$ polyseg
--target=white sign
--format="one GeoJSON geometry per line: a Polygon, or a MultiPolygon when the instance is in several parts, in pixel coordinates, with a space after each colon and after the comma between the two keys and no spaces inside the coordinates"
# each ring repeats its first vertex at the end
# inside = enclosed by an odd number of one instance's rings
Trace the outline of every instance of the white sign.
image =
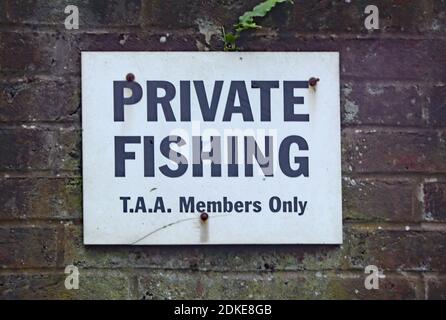
{"type": "Polygon", "coordinates": [[[339,54],[332,52],[109,52],[82,52],[83,185],[84,209],[84,244],[342,244],[339,54]],[[315,86],[308,85],[311,77],[320,79],[315,86]]]}

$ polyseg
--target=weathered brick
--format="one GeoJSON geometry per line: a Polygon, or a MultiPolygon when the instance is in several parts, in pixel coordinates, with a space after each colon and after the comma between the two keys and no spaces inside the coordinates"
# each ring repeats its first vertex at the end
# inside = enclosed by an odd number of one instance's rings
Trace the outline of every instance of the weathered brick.
{"type": "Polygon", "coordinates": [[[446,1],[444,0],[440,0],[436,1],[433,1],[433,12],[434,12],[432,24],[432,28],[434,32],[439,33],[441,34],[446,32],[446,1]]]}
{"type": "Polygon", "coordinates": [[[427,173],[436,172],[446,173],[446,143],[444,137],[444,132],[426,131],[391,131],[370,129],[371,130],[348,128],[343,130],[342,136],[343,152],[343,169],[347,172],[388,172],[425,172],[427,173]]]}
{"type": "Polygon", "coordinates": [[[297,0],[294,5],[292,14],[289,20],[288,27],[301,32],[310,32],[345,33],[380,35],[380,34],[405,32],[404,33],[416,34],[432,30],[433,14],[432,0],[408,0],[403,3],[399,0],[377,0],[372,3],[365,1],[336,1],[324,0],[315,2],[313,1],[297,0]],[[379,30],[370,31],[365,28],[364,23],[367,14],[364,13],[366,6],[370,4],[376,5],[379,10],[380,21],[379,30]]]}
{"type": "Polygon", "coordinates": [[[244,34],[238,45],[245,51],[340,51],[341,69],[341,77],[345,79],[352,77],[362,79],[405,80],[425,80],[431,77],[440,80],[444,77],[444,70],[441,64],[446,41],[440,40],[396,39],[378,39],[366,38],[347,40],[335,36],[328,38],[306,37],[298,34],[286,33],[264,33],[260,31],[244,34]]]}
{"type": "Polygon", "coordinates": [[[300,246],[84,246],[81,225],[81,178],[32,177],[57,174],[60,169],[80,173],[80,131],[77,123],[80,118],[80,51],[85,50],[139,51],[169,51],[222,50],[221,25],[229,30],[243,12],[253,7],[259,1],[199,0],[176,2],[172,0],[71,1],[80,8],[80,31],[68,31],[63,28],[65,2],[58,0],[54,2],[5,0],[0,2],[0,123],[0,170],[5,171],[0,179],[0,239],[0,267],[9,269],[0,273],[0,298],[11,299],[36,298],[49,299],[134,298],[134,276],[138,276],[137,297],[142,298],[318,298],[379,299],[444,298],[446,234],[443,230],[446,185],[440,175],[446,172],[445,114],[446,44],[443,35],[446,29],[446,0],[377,0],[374,4],[380,8],[380,30],[368,32],[364,27],[366,1],[313,1],[296,0],[294,5],[279,5],[264,19],[258,19],[263,29],[244,33],[238,44],[244,51],[339,51],[341,55],[341,97],[343,129],[343,170],[356,173],[344,178],[344,243],[340,246],[314,245],[300,246]],[[380,290],[364,290],[364,267],[371,264],[378,266],[387,276],[380,283],[380,290]],[[80,290],[66,290],[63,285],[65,277],[61,269],[66,263],[80,266],[80,290]],[[30,218],[37,226],[14,225],[30,218]],[[24,268],[45,269],[45,273],[25,272],[24,268]],[[56,227],[53,219],[63,220],[64,224],[56,227]],[[16,123],[25,122],[21,129],[16,123]]]}
{"type": "Polygon", "coordinates": [[[5,219],[67,219],[80,218],[82,215],[82,184],[80,178],[0,178],[0,203],[1,213],[0,220],[5,219]]]}
{"type": "Polygon", "coordinates": [[[70,170],[79,171],[80,165],[80,134],[79,130],[68,129],[50,130],[44,128],[40,129],[35,126],[24,126],[22,129],[0,129],[0,170],[70,170]]]}
{"type": "MultiPolygon", "coordinates": [[[[411,33],[425,33],[433,30],[433,17],[435,14],[435,10],[432,4],[436,2],[435,0],[410,0],[406,1],[396,0],[379,0],[372,3],[379,8],[380,18],[380,31],[384,33],[402,33],[406,34],[411,33]]],[[[364,1],[354,2],[361,7],[359,8],[362,12],[362,24],[367,15],[364,12],[365,7],[371,3],[364,1]]]]}
{"type": "Polygon", "coordinates": [[[432,61],[431,63],[432,67],[432,71],[431,78],[434,80],[438,80],[444,82],[446,81],[446,55],[443,54],[446,52],[446,41],[433,40],[430,45],[427,49],[429,54],[432,55],[432,61]]]}
{"type": "MultiPolygon", "coordinates": [[[[83,241],[82,226],[66,224],[65,231],[66,238],[71,240],[65,242],[64,255],[64,264],[73,264],[79,267],[88,268],[152,268],[175,269],[193,269],[202,268],[206,265],[205,260],[206,252],[211,252],[212,255],[219,255],[213,249],[204,247],[188,246],[174,247],[176,246],[89,246],[83,245],[83,241]]],[[[221,268],[225,268],[229,265],[222,265],[221,268]]]]}
{"type": "Polygon", "coordinates": [[[6,5],[6,1],[2,1],[1,3],[0,1],[0,23],[7,23],[6,5]]]}
{"type": "Polygon", "coordinates": [[[72,39],[74,48],[71,53],[73,57],[70,69],[79,76],[80,74],[81,56],[80,51],[197,51],[197,41],[201,35],[187,32],[178,31],[173,33],[169,32],[150,32],[94,33],[86,33],[79,35],[74,39],[72,39]]]}
{"type": "Polygon", "coordinates": [[[285,29],[297,30],[302,33],[343,32],[353,32],[355,33],[368,31],[363,26],[362,12],[361,7],[358,3],[349,3],[342,1],[329,1],[325,0],[316,2],[311,2],[299,0],[293,4],[289,14],[284,8],[277,9],[271,14],[271,18],[267,18],[265,22],[270,22],[271,26],[276,26],[277,22],[272,19],[274,15],[279,16],[279,9],[282,14],[282,21],[285,21],[281,27],[285,29]]]}
{"type": "MultiPolygon", "coordinates": [[[[379,289],[365,289],[365,278],[368,274],[362,273],[346,274],[348,275],[338,274],[334,277],[327,276],[329,280],[326,288],[319,297],[322,299],[373,300],[380,300],[423,299],[423,283],[417,275],[404,275],[385,272],[385,278],[379,280],[379,289]]],[[[322,277],[326,277],[323,273],[322,277]]]]}
{"type": "Polygon", "coordinates": [[[55,267],[57,262],[57,229],[52,227],[46,227],[42,228],[36,227],[0,227],[0,239],[3,239],[0,243],[0,268],[18,268],[31,267],[35,268],[44,267],[55,267]]]}
{"type": "Polygon", "coordinates": [[[161,28],[185,28],[194,27],[202,21],[208,21],[219,27],[225,26],[229,27],[238,22],[238,17],[246,11],[252,9],[259,2],[255,0],[242,1],[220,0],[210,0],[206,1],[194,0],[185,1],[165,0],[154,0],[152,1],[145,1],[144,13],[146,17],[150,17],[150,26],[161,28]]]}
{"type": "Polygon", "coordinates": [[[131,260],[133,248],[126,246],[85,246],[83,243],[83,237],[82,228],[76,225],[66,224],[65,227],[65,238],[70,240],[65,242],[64,251],[64,264],[67,265],[71,264],[81,268],[98,268],[123,267],[131,265],[130,259],[131,260]]]}
{"type": "Polygon", "coordinates": [[[67,78],[63,81],[47,80],[36,79],[19,81],[7,81],[0,83],[0,121],[54,121],[61,120],[78,121],[80,117],[80,81],[76,79],[67,78]]]}
{"type": "Polygon", "coordinates": [[[251,299],[402,299],[413,299],[419,297],[418,293],[423,283],[416,277],[405,277],[397,275],[389,275],[380,282],[380,290],[367,290],[364,286],[364,279],[365,275],[361,273],[342,275],[334,273],[310,272],[297,273],[293,272],[279,272],[272,274],[244,273],[187,272],[155,271],[138,277],[139,299],[240,299],[244,300],[251,299]]]}
{"type": "MultiPolygon", "coordinates": [[[[378,35],[384,33],[402,32],[406,33],[417,34],[435,29],[432,0],[409,0],[403,4],[398,0],[379,0],[374,2],[380,10],[380,29],[370,32],[365,28],[364,23],[366,16],[364,9],[369,3],[362,1],[347,2],[343,1],[332,1],[326,0],[317,2],[298,0],[293,5],[288,3],[280,4],[265,17],[256,20],[261,26],[276,28],[281,32],[289,30],[297,30],[301,33],[338,33],[369,34],[378,35]]],[[[258,2],[249,0],[241,2],[212,0],[204,2],[197,0],[178,3],[173,1],[147,1],[145,8],[146,15],[151,17],[150,21],[152,26],[164,28],[179,28],[192,27],[200,22],[200,18],[208,21],[214,26],[225,26],[229,31],[244,12],[252,9],[258,2]]]]}
{"type": "Polygon", "coordinates": [[[6,0],[7,15],[9,22],[25,24],[41,24],[64,28],[64,21],[68,15],[64,12],[66,5],[76,5],[79,10],[79,27],[82,28],[93,26],[131,26],[138,25],[140,21],[139,18],[141,6],[141,0],[90,0],[86,1],[78,0],[66,1],[60,0],[54,1],[34,0],[30,1],[16,0],[6,0]]]}
{"type": "Polygon", "coordinates": [[[446,221],[446,182],[429,182],[424,184],[424,214],[427,220],[440,221],[446,221]]]}
{"type": "Polygon", "coordinates": [[[81,51],[192,51],[197,50],[197,40],[201,38],[201,34],[179,31],[174,33],[164,32],[150,32],[87,33],[80,34],[65,32],[25,32],[21,33],[9,32],[0,32],[0,68],[5,74],[14,75],[45,73],[56,75],[75,74],[80,76],[81,51]]]}
{"type": "MultiPolygon", "coordinates": [[[[288,33],[275,35],[258,35],[254,34],[243,38],[240,44],[246,51],[255,50],[268,51],[270,47],[277,51],[328,51],[341,51],[341,77],[356,77],[370,79],[392,79],[424,80],[432,77],[439,80],[443,79],[442,56],[446,41],[440,40],[380,39],[364,39],[350,40],[316,39],[310,40],[292,35],[288,33]]],[[[68,72],[80,73],[80,50],[123,50],[132,51],[136,50],[151,51],[190,51],[202,48],[203,35],[189,30],[185,32],[162,32],[102,33],[86,33],[81,35],[64,33],[1,33],[2,46],[0,46],[0,67],[6,72],[47,72],[51,69],[52,74],[62,74],[68,72]],[[163,36],[166,41],[160,41],[163,36]]],[[[210,45],[210,49],[221,50],[223,44],[220,40],[210,45]]]]}
{"type": "Polygon", "coordinates": [[[415,271],[419,270],[434,271],[443,270],[446,263],[446,257],[437,254],[446,248],[446,235],[439,232],[391,231],[375,229],[366,231],[344,228],[344,243],[340,246],[313,245],[299,246],[208,246],[204,247],[190,246],[137,246],[133,247],[121,246],[82,246],[82,229],[77,226],[67,226],[66,238],[71,240],[65,243],[65,251],[64,263],[86,268],[147,268],[151,269],[200,270],[207,270],[225,272],[251,271],[256,272],[269,272],[289,270],[362,270],[368,265],[373,264],[384,270],[400,270],[415,271]]]}
{"type": "Polygon", "coordinates": [[[127,276],[118,272],[106,272],[108,271],[92,272],[79,270],[79,289],[67,290],[64,284],[67,275],[60,271],[49,273],[23,273],[7,274],[0,275],[0,298],[9,300],[14,299],[96,299],[127,299],[130,297],[129,288],[129,280],[127,276]]]}
{"type": "Polygon", "coordinates": [[[374,221],[405,221],[409,222],[422,221],[422,206],[421,201],[416,197],[419,190],[417,182],[410,179],[390,179],[356,178],[344,177],[343,182],[343,217],[347,220],[374,221]]]}
{"type": "Polygon", "coordinates": [[[84,51],[108,50],[115,51],[193,51],[197,50],[196,41],[199,35],[194,33],[180,31],[173,33],[157,31],[159,32],[143,32],[121,33],[100,33],[84,34],[78,38],[78,49],[84,51]],[[162,41],[161,37],[165,37],[165,41],[162,41]]]}
{"type": "Polygon", "coordinates": [[[207,246],[203,247],[191,246],[130,246],[83,246],[82,228],[76,225],[66,225],[66,238],[71,240],[65,242],[64,257],[64,263],[86,268],[129,268],[169,269],[192,270],[243,271],[302,270],[306,269],[337,268],[350,267],[349,261],[344,258],[342,250],[337,246],[252,246],[207,246]]]}
{"type": "Polygon", "coordinates": [[[425,278],[426,293],[426,297],[427,299],[438,300],[445,300],[446,298],[446,277],[443,273],[439,275],[430,275],[425,278]]]}
{"type": "Polygon", "coordinates": [[[422,108],[426,103],[426,99],[423,88],[416,84],[398,83],[367,82],[358,80],[359,81],[347,81],[341,87],[342,124],[388,125],[423,125],[425,121],[422,114],[422,108]]]}
{"type": "Polygon", "coordinates": [[[429,98],[428,112],[429,122],[430,125],[436,127],[446,127],[446,86],[442,85],[436,85],[431,88],[428,98],[429,98]]]}
{"type": "Polygon", "coordinates": [[[446,257],[441,253],[446,251],[446,234],[441,232],[410,231],[384,231],[364,233],[367,238],[366,243],[366,254],[358,259],[363,260],[363,264],[372,264],[387,270],[403,270],[426,271],[442,271],[446,263],[446,257]]]}
{"type": "Polygon", "coordinates": [[[0,34],[0,68],[3,74],[17,74],[21,75],[25,74],[36,73],[61,74],[75,71],[79,72],[80,66],[74,63],[75,59],[79,54],[75,49],[74,35],[65,33],[27,32],[2,31],[0,34]]]}

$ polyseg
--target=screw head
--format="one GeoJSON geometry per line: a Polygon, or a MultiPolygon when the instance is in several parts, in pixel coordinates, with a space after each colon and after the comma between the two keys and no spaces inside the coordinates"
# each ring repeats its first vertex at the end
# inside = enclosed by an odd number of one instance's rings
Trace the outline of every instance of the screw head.
{"type": "Polygon", "coordinates": [[[207,220],[209,217],[209,216],[206,212],[202,212],[204,213],[201,213],[200,218],[203,222],[207,220]]]}
{"type": "Polygon", "coordinates": [[[309,85],[312,87],[316,86],[317,84],[320,80],[319,78],[311,77],[308,81],[309,85]]]}
{"type": "Polygon", "coordinates": [[[129,82],[133,82],[135,79],[135,75],[132,73],[128,73],[126,76],[126,80],[129,82]]]}

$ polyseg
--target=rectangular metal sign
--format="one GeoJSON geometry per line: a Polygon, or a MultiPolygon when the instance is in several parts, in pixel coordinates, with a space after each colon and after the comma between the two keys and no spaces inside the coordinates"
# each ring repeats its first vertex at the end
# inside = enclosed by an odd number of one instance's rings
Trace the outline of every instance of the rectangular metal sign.
{"type": "Polygon", "coordinates": [[[89,244],[331,244],[342,244],[339,54],[334,52],[82,52],[82,107],[84,243],[89,244]]]}

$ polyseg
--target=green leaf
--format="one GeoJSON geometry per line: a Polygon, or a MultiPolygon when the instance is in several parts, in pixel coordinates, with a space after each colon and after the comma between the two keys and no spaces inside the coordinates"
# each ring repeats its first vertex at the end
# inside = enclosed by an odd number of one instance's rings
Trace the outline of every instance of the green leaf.
{"type": "Polygon", "coordinates": [[[256,6],[250,11],[245,12],[242,16],[239,17],[239,23],[235,27],[241,31],[243,30],[255,28],[259,28],[259,26],[254,22],[254,18],[259,17],[265,17],[267,13],[279,3],[288,2],[293,3],[293,0],[266,0],[256,6]]]}
{"type": "Polygon", "coordinates": [[[262,27],[258,26],[255,22],[249,23],[243,22],[245,23],[240,23],[236,25],[235,26],[237,32],[241,32],[241,31],[249,29],[257,29],[262,27]]]}
{"type": "Polygon", "coordinates": [[[237,38],[233,33],[227,33],[226,35],[225,33],[224,39],[226,43],[229,43],[234,44],[237,38]]]}
{"type": "Polygon", "coordinates": [[[236,42],[240,35],[244,30],[262,28],[254,22],[254,18],[261,17],[265,17],[271,9],[275,7],[279,3],[288,2],[293,4],[293,0],[265,0],[256,6],[250,11],[245,12],[242,16],[239,17],[239,23],[233,26],[235,27],[235,33],[225,33],[224,27],[222,29],[224,44],[224,51],[237,51],[238,49],[236,45],[236,42]]]}

